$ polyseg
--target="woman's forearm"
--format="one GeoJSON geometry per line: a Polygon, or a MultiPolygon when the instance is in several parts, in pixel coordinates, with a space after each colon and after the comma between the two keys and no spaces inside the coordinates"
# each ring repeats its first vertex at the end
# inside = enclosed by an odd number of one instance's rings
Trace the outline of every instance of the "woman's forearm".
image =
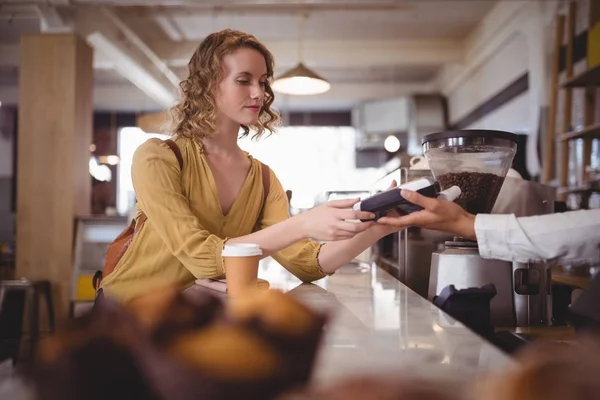
{"type": "Polygon", "coordinates": [[[330,273],[336,270],[354,259],[358,255],[380,239],[397,230],[381,225],[377,225],[357,235],[350,239],[326,243],[320,250],[318,258],[319,264],[323,272],[330,273]]]}
{"type": "Polygon", "coordinates": [[[304,230],[302,228],[302,223],[301,219],[295,216],[253,233],[239,237],[229,239],[226,243],[255,243],[259,245],[263,252],[263,258],[271,255],[276,252],[285,248],[305,238],[304,230]]]}
{"type": "MultiPolygon", "coordinates": [[[[381,225],[377,225],[349,239],[329,242],[324,245],[319,252],[318,261],[322,271],[328,273],[333,272],[342,266],[348,263],[366,249],[383,237],[395,231],[396,229],[381,225]]],[[[303,221],[296,216],[251,234],[229,239],[227,243],[255,243],[259,245],[263,251],[263,258],[268,256],[293,244],[298,241],[306,238],[303,227],[303,221]]]]}

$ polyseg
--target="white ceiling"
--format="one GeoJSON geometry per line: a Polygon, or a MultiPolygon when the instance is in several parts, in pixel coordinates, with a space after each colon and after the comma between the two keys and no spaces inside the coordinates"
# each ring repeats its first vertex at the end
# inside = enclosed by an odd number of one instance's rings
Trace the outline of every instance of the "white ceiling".
{"type": "Polygon", "coordinates": [[[32,33],[73,31],[85,37],[95,49],[95,107],[139,111],[163,109],[177,98],[176,82],[186,75],[186,64],[199,42],[210,32],[226,28],[238,29],[254,34],[268,46],[275,55],[278,74],[298,63],[300,42],[303,61],[332,82],[332,90],[322,95],[307,97],[279,97],[277,104],[288,109],[347,109],[364,100],[420,92],[436,91],[436,75],[442,65],[462,62],[464,40],[496,2],[491,0],[304,0],[145,0],[5,0],[0,7],[0,101],[6,104],[16,101],[18,68],[18,42],[20,35],[32,33]],[[302,29],[301,42],[299,38],[300,25],[302,29]]]}
{"type": "MultiPolygon", "coordinates": [[[[391,7],[378,7],[375,1],[344,2],[364,6],[355,11],[325,10],[309,14],[304,24],[304,38],[309,39],[365,40],[388,39],[433,39],[437,38],[454,39],[463,39],[490,7],[493,2],[485,1],[395,1],[405,6],[391,7]]],[[[123,7],[119,13],[124,19],[142,32],[148,32],[150,40],[161,39],[148,28],[148,19],[160,17],[161,24],[172,23],[182,36],[183,40],[201,40],[209,33],[226,28],[233,28],[252,33],[262,40],[297,40],[299,17],[293,12],[284,13],[268,12],[268,8],[252,11],[248,8],[238,12],[234,7],[230,11],[210,12],[202,8],[186,7],[169,7],[165,8],[147,7],[123,7]]],[[[342,3],[331,0],[323,3],[342,3]]],[[[275,3],[286,3],[286,0],[280,0],[275,3]]]]}

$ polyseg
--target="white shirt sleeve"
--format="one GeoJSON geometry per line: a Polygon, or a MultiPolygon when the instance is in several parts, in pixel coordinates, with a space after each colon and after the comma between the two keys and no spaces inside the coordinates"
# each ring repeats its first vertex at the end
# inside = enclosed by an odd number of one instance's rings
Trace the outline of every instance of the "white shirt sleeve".
{"type": "Polygon", "coordinates": [[[480,255],[484,258],[489,258],[526,263],[544,261],[567,262],[572,265],[579,264],[600,262],[600,209],[596,209],[518,218],[512,215],[477,214],[475,222],[475,229],[480,255]]]}

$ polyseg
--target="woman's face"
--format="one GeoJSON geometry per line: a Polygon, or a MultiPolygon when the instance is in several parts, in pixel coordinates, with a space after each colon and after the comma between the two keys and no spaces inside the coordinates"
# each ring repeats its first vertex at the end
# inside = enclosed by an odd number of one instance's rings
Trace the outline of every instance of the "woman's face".
{"type": "Polygon", "coordinates": [[[249,126],[256,124],[265,99],[265,89],[267,81],[267,68],[265,59],[261,53],[251,48],[240,48],[223,57],[224,76],[218,87],[215,99],[219,118],[226,118],[238,124],[249,126]]]}

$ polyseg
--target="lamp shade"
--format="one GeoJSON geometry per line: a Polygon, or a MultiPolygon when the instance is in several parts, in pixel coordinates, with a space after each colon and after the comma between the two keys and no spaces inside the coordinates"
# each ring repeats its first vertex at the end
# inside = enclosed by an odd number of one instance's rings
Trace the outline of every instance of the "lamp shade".
{"type": "Polygon", "coordinates": [[[300,62],[297,66],[284,73],[273,82],[272,89],[279,93],[293,95],[311,95],[320,94],[328,91],[331,86],[329,82],[308,68],[302,63],[300,62]]]}

